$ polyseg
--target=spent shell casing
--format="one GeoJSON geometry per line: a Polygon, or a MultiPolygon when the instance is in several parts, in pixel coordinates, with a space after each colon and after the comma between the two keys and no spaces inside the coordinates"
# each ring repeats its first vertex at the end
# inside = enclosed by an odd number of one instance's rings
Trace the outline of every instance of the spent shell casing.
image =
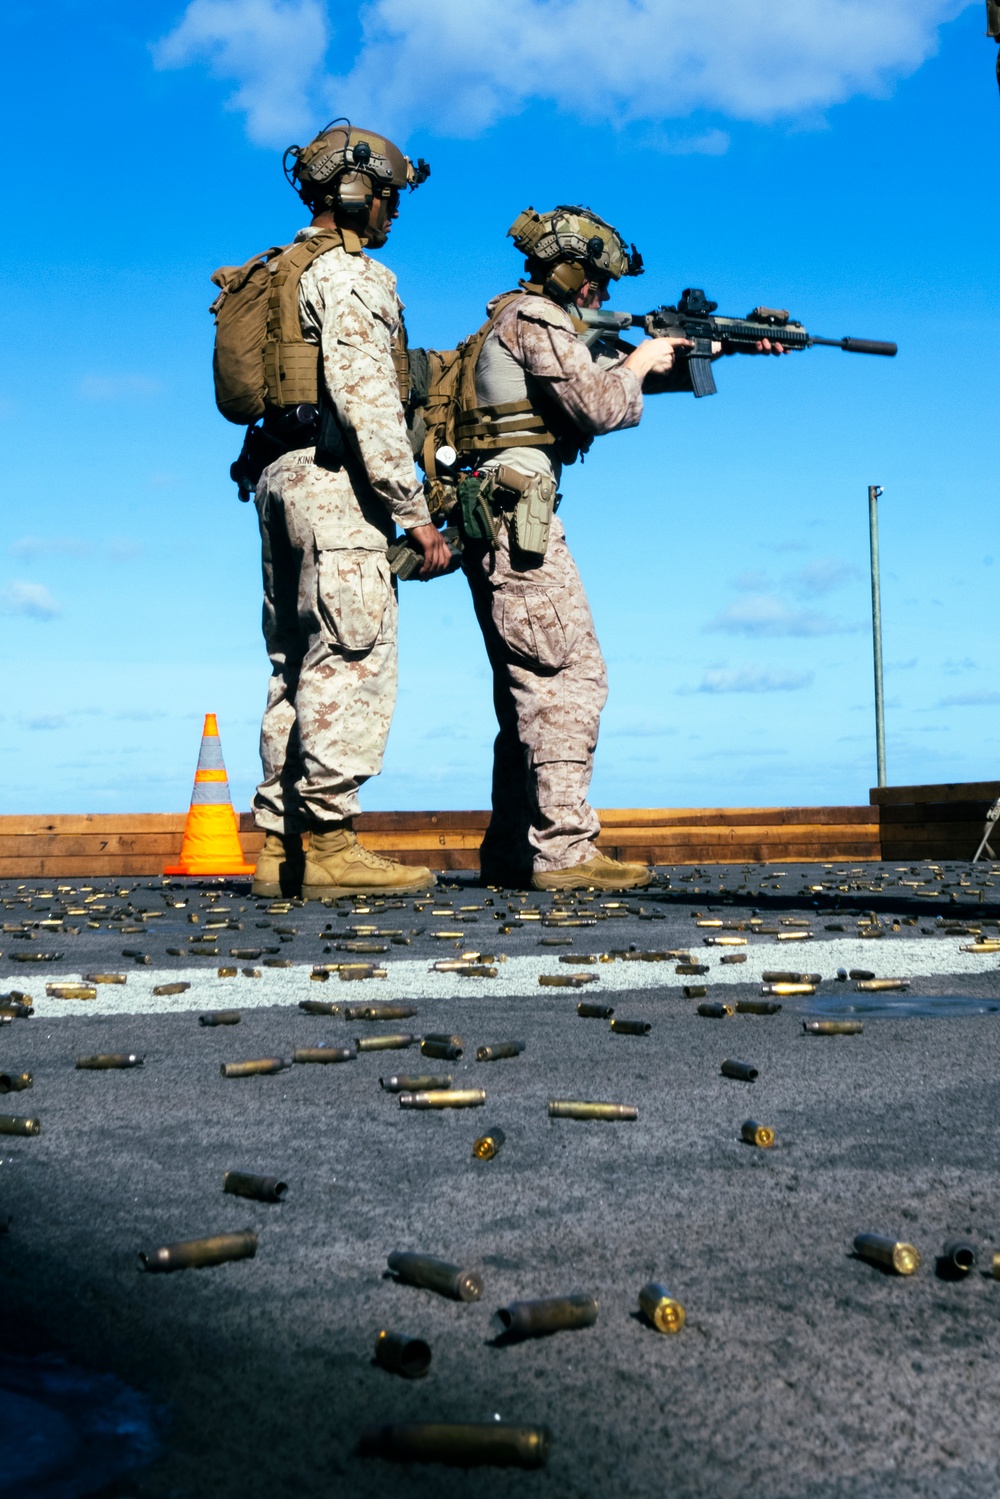
{"type": "Polygon", "coordinates": [[[152,990],[153,995],[157,997],[176,995],[186,992],[192,985],[188,982],[173,982],[156,986],[152,990]]]}
{"type": "Polygon", "coordinates": [[[920,1254],[915,1247],[903,1241],[898,1241],[890,1236],[868,1233],[861,1233],[854,1238],[854,1250],[858,1256],[905,1276],[915,1273],[920,1264],[920,1254]]]}
{"type": "Polygon", "coordinates": [[[640,1289],[638,1299],[640,1310],[651,1326],[661,1333],[668,1334],[679,1332],[683,1328],[686,1318],[685,1309],[669,1292],[665,1286],[657,1282],[649,1282],[640,1289]]]}
{"type": "Polygon", "coordinates": [[[750,1063],[738,1060],[727,1059],[722,1062],[720,1070],[722,1075],[734,1079],[752,1082],[756,1080],[759,1074],[757,1069],[750,1063]]]}
{"type": "Polygon", "coordinates": [[[856,986],[856,992],[884,992],[905,990],[910,987],[910,979],[892,978],[894,979],[874,979],[857,981],[856,986]]]}
{"type": "Polygon", "coordinates": [[[422,1055],[431,1058],[449,1060],[458,1060],[463,1054],[463,1047],[460,1043],[462,1038],[454,1038],[440,1039],[426,1036],[421,1042],[420,1050],[422,1055]]]}
{"type": "Polygon", "coordinates": [[[771,1015],[782,1011],[782,1005],[775,1001],[762,999],[760,1000],[740,1000],[736,1002],[735,1009],[738,1014],[771,1015]]]}
{"type": "Polygon", "coordinates": [[[55,983],[46,985],[46,997],[65,1000],[91,1000],[97,998],[97,988],[93,986],[77,984],[63,984],[55,983]]]}
{"type": "Polygon", "coordinates": [[[741,1137],[744,1142],[762,1148],[769,1148],[774,1145],[775,1135],[773,1129],[754,1120],[746,1120],[741,1127],[741,1137]]]}
{"type": "Polygon", "coordinates": [[[1000,1280],[1000,1252],[995,1251],[992,1257],[991,1272],[994,1279],[1000,1280]]]}
{"type": "Polygon", "coordinates": [[[417,1008],[409,1005],[369,1004],[356,1006],[345,1006],[343,1010],[344,1020],[349,1021],[373,1021],[400,1020],[412,1017],[418,1014],[417,1008]]]}
{"type": "Polygon", "coordinates": [[[227,1171],[224,1176],[223,1191],[230,1194],[265,1202],[281,1202],[287,1191],[287,1184],[277,1178],[260,1175],[231,1171],[227,1171]]]}
{"type": "MultiPolygon", "coordinates": [[[[339,969],[339,980],[344,981],[362,980],[380,978],[386,978],[389,970],[371,965],[341,965],[339,969]]],[[[292,966],[292,962],[288,959],[287,966],[292,966]]]]}
{"type": "Polygon", "coordinates": [[[96,985],[123,985],[127,983],[127,975],[114,973],[93,973],[82,975],[82,980],[85,984],[96,985]]]}
{"type": "Polygon", "coordinates": [[[599,1304],[596,1298],[582,1293],[575,1293],[568,1296],[535,1300],[515,1301],[497,1310],[496,1317],[501,1333],[512,1340],[550,1334],[558,1331],[579,1329],[592,1326],[598,1318],[599,1304]]]}
{"type": "Polygon", "coordinates": [[[488,1062],[519,1056],[525,1049],[525,1042],[507,1042],[481,1046],[476,1049],[476,1062],[488,1062]]]}
{"type": "Polygon", "coordinates": [[[450,1089],[452,1082],[451,1074],[439,1076],[419,1074],[415,1075],[394,1075],[378,1079],[383,1091],[391,1093],[413,1093],[436,1089],[441,1090],[450,1089]]]}
{"type": "Polygon", "coordinates": [[[236,1025],[241,1022],[241,1012],[237,1010],[221,1010],[212,1012],[207,1012],[199,1016],[199,1024],[207,1027],[236,1025]]]}
{"type": "Polygon", "coordinates": [[[782,942],[800,941],[811,940],[813,935],[810,931],[779,931],[776,935],[776,940],[782,942]]]}
{"type": "Polygon", "coordinates": [[[475,1272],[436,1257],[414,1252],[393,1252],[388,1257],[388,1267],[403,1283],[428,1289],[457,1301],[468,1302],[479,1301],[483,1287],[482,1278],[475,1272]]]}
{"type": "Polygon", "coordinates": [[[580,1018],[612,1019],[614,1012],[614,1007],[583,1002],[577,1004],[577,1013],[580,1018]]]}
{"type": "Polygon", "coordinates": [[[289,1064],[284,1058],[265,1058],[240,1062],[221,1064],[220,1073],[224,1078],[235,1078],[261,1074],[273,1074],[287,1069],[289,1064]]]}
{"type": "Polygon", "coordinates": [[[217,968],[217,978],[236,978],[238,970],[236,966],[226,966],[217,968]]]}
{"type": "Polygon", "coordinates": [[[245,967],[240,970],[242,976],[247,979],[260,979],[262,976],[262,970],[258,968],[245,967]]]}
{"type": "Polygon", "coordinates": [[[550,1100],[548,1104],[548,1113],[550,1118],[564,1118],[582,1120],[625,1121],[635,1121],[638,1117],[638,1107],[610,1102],[563,1100],[550,1100]]]}
{"type": "Polygon", "coordinates": [[[298,1008],[306,1013],[317,1015],[340,1015],[343,1007],[338,1004],[326,1001],[310,1000],[304,1000],[299,1002],[298,1008]]]}
{"type": "Polygon", "coordinates": [[[822,981],[822,976],[817,973],[807,973],[779,970],[765,970],[760,977],[763,983],[778,983],[817,984],[822,981]]]}
{"type": "Polygon", "coordinates": [[[28,1118],[16,1116],[0,1116],[0,1134],[27,1136],[37,1136],[40,1132],[40,1121],[36,1118],[28,1118]]]}
{"type": "Polygon", "coordinates": [[[422,1378],[429,1370],[432,1357],[431,1348],[424,1340],[404,1333],[381,1330],[377,1335],[374,1352],[376,1361],[383,1367],[406,1378],[422,1378]]]}
{"type": "Polygon", "coordinates": [[[140,1252],[139,1257],[142,1266],[146,1271],[162,1273],[191,1268],[203,1268],[234,1260],[255,1257],[259,1237],[251,1229],[238,1232],[221,1234],[205,1238],[182,1241],[149,1251],[140,1252]]]}
{"type": "Polygon", "coordinates": [[[639,1035],[648,1035],[652,1028],[651,1023],[639,1020],[631,1020],[620,1018],[612,1018],[610,1022],[610,1030],[616,1034],[639,1035]]]}
{"type": "Polygon", "coordinates": [[[706,996],[708,991],[706,985],[684,985],[681,990],[686,998],[702,998],[706,996]]]}
{"type": "Polygon", "coordinates": [[[813,995],[816,991],[816,986],[808,983],[788,982],[778,982],[774,983],[762,983],[761,990],[762,995],[770,995],[787,997],[797,995],[813,995]]]}
{"type": "Polygon", "coordinates": [[[78,1070],[112,1070],[132,1068],[142,1066],[144,1062],[144,1055],[127,1053],[115,1053],[113,1054],[99,1054],[79,1057],[75,1065],[78,1070]]]}
{"type": "Polygon", "coordinates": [[[873,971],[860,969],[850,969],[847,976],[853,981],[869,981],[875,979],[876,975],[873,971]]]}
{"type": "Polygon", "coordinates": [[[862,1021],[852,1020],[820,1019],[820,1020],[803,1020],[803,1031],[808,1034],[825,1035],[854,1035],[863,1033],[864,1026],[862,1021]]]}
{"type": "Polygon", "coordinates": [[[716,1002],[708,1002],[697,1005],[697,1014],[709,1018],[726,1018],[731,1016],[735,1013],[733,1005],[716,1002]]]}
{"type": "Polygon", "coordinates": [[[743,963],[747,961],[747,953],[731,953],[722,956],[720,962],[727,965],[743,963]]]}
{"type": "Polygon", "coordinates": [[[474,1157],[483,1160],[491,1160],[502,1147],[506,1139],[505,1133],[500,1127],[495,1127],[486,1131],[473,1142],[472,1151],[474,1157]]]}
{"type": "Polygon", "coordinates": [[[562,987],[579,988],[589,983],[596,981],[598,976],[593,974],[551,975],[543,974],[538,977],[539,985],[545,987],[562,987]]]}
{"type": "Polygon", "coordinates": [[[707,936],[702,939],[703,945],[708,946],[742,947],[748,945],[748,939],[744,937],[726,936],[707,936]]]}
{"type": "Polygon", "coordinates": [[[547,1427],[515,1426],[492,1422],[480,1424],[416,1424],[371,1426],[361,1432],[358,1447],[359,1455],[401,1462],[436,1462],[463,1467],[482,1466],[513,1466],[529,1469],[541,1468],[546,1464],[551,1438],[547,1427]]]}
{"type": "Polygon", "coordinates": [[[419,1039],[416,1035],[401,1034],[391,1034],[355,1038],[355,1046],[358,1052],[404,1049],[415,1045],[419,1039]]]}
{"type": "MultiPolygon", "coordinates": [[[[576,955],[565,954],[559,956],[560,963],[576,966],[585,966],[598,964],[598,955],[594,954],[586,955],[582,954],[576,955]]],[[[570,941],[573,939],[559,939],[547,938],[539,940],[543,942],[570,941]]]]}
{"type": "Polygon", "coordinates": [[[974,1268],[977,1262],[977,1253],[976,1246],[968,1240],[957,1239],[946,1241],[942,1249],[940,1258],[945,1268],[954,1275],[964,1276],[974,1268]]]}
{"type": "Polygon", "coordinates": [[[311,1063],[330,1064],[357,1060],[357,1051],[349,1047],[320,1046],[294,1049],[291,1056],[292,1064],[306,1064],[311,1063]]]}
{"type": "Polygon", "coordinates": [[[400,1108],[424,1110],[431,1109],[477,1107],[485,1104],[486,1098],[485,1089],[458,1089],[454,1090],[434,1089],[399,1093],[400,1108]]]}
{"type": "Polygon", "coordinates": [[[0,1094],[22,1091],[33,1087],[33,1075],[29,1072],[21,1073],[0,1073],[0,1094]]]}

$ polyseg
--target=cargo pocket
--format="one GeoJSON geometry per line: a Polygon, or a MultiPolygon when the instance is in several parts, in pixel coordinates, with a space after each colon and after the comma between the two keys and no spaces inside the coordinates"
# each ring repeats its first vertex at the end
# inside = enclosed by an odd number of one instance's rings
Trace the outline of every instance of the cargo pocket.
{"type": "Polygon", "coordinates": [[[391,576],[386,556],[380,552],[342,549],[338,550],[320,550],[317,555],[318,585],[318,612],[325,631],[330,638],[346,650],[364,652],[373,646],[381,631],[386,610],[392,597],[391,576]]]}
{"type": "Polygon", "coordinates": [[[498,589],[494,598],[494,617],[499,631],[508,649],[518,657],[549,670],[556,671],[564,666],[574,645],[576,632],[570,626],[559,607],[558,593],[540,588],[529,588],[508,584],[498,589]]]}

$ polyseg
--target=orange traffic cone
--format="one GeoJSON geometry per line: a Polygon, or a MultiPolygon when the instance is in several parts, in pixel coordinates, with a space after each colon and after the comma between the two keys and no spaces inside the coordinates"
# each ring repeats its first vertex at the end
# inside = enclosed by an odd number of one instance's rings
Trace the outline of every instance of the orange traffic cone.
{"type": "Polygon", "coordinates": [[[219,876],[253,875],[256,866],[245,862],[239,840],[236,816],[232,805],[215,714],[208,713],[205,720],[191,803],[186,821],[179,863],[164,869],[164,875],[219,876]]]}

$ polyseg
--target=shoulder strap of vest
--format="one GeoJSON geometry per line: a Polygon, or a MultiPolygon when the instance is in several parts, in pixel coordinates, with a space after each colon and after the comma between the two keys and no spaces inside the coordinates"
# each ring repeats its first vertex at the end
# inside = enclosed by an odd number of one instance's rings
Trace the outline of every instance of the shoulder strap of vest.
{"type": "Polygon", "coordinates": [[[298,302],[299,282],[304,271],[321,254],[333,248],[341,247],[346,248],[344,233],[337,228],[322,231],[287,247],[272,272],[269,296],[266,338],[278,342],[301,342],[302,336],[298,302]]]}

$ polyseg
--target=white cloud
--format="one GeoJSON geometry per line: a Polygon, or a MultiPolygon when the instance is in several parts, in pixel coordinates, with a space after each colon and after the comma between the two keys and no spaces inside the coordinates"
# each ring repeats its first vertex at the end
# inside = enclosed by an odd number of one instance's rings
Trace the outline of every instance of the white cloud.
{"type": "Polygon", "coordinates": [[[43,537],[28,535],[15,540],[9,548],[11,554],[21,560],[33,561],[46,555],[82,557],[88,555],[91,549],[91,544],[83,539],[63,536],[43,537]]]}
{"type": "Polygon", "coordinates": [[[813,672],[771,671],[751,666],[744,666],[737,669],[714,668],[706,671],[696,691],[711,694],[734,693],[763,693],[800,690],[810,685],[813,680],[813,672]]]}
{"type": "Polygon", "coordinates": [[[41,714],[28,719],[27,724],[28,729],[34,731],[48,731],[61,729],[67,724],[64,716],[57,714],[41,714]]]}
{"type": "Polygon", "coordinates": [[[815,597],[832,591],[861,576],[859,567],[832,556],[807,564],[786,578],[786,584],[802,597],[815,597]]]}
{"type": "MultiPolygon", "coordinates": [[[[710,6],[701,0],[480,0],[372,0],[361,9],[362,42],[357,57],[333,56],[333,76],[317,76],[332,30],[323,0],[192,0],[177,27],[153,49],[160,68],[206,60],[215,76],[237,83],[228,106],[246,112],[249,135],[260,143],[280,145],[327,113],[349,113],[374,125],[401,132],[420,127],[468,138],[539,99],[578,117],[620,125],[683,118],[702,109],[751,123],[806,117],[856,94],[886,96],[896,78],[913,73],[936,49],[938,28],[974,0],[742,0],[738,5],[710,6]]],[[[722,132],[665,142],[667,150],[722,151],[727,143],[722,132]]]]}
{"type": "Polygon", "coordinates": [[[59,605],[45,585],[22,581],[13,581],[0,591],[0,613],[11,615],[19,615],[42,620],[52,619],[61,612],[59,605]]]}
{"type": "Polygon", "coordinates": [[[949,696],[939,700],[938,707],[969,706],[991,706],[1000,705],[1000,692],[992,691],[981,691],[949,696]]]}
{"type": "Polygon", "coordinates": [[[77,386],[77,394],[84,399],[98,401],[115,401],[154,396],[162,391],[162,383],[154,378],[133,374],[125,374],[106,376],[93,374],[83,377],[77,386]]]}
{"type": "Polygon", "coordinates": [[[237,82],[237,90],[226,103],[229,109],[246,112],[248,135],[260,144],[285,145],[296,133],[305,138],[314,134],[317,124],[316,84],[331,33],[323,0],[192,0],[178,26],[152,49],[155,66],[163,70],[206,60],[214,77],[237,82]]]}
{"type": "Polygon", "coordinates": [[[108,543],[107,556],[114,562],[123,563],[135,561],[141,554],[142,549],[139,543],[128,538],[115,538],[108,543]]]}
{"type": "Polygon", "coordinates": [[[769,595],[751,595],[730,605],[705,626],[706,631],[716,631],[756,638],[784,636],[799,637],[812,637],[843,633],[853,633],[864,626],[813,610],[793,610],[781,600],[769,595]]]}

